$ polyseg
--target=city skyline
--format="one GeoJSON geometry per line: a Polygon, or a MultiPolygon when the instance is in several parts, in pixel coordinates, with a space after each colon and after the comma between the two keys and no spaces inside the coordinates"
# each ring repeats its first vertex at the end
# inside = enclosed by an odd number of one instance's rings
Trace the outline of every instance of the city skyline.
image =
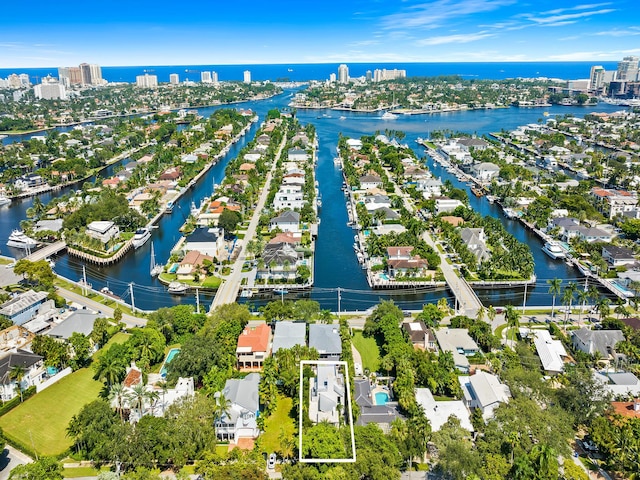
{"type": "Polygon", "coordinates": [[[197,64],[263,64],[356,62],[609,61],[640,53],[640,14],[630,0],[594,3],[581,3],[559,8],[556,2],[544,1],[533,4],[518,3],[514,0],[438,0],[428,3],[410,0],[396,4],[391,2],[355,0],[339,3],[332,0],[309,6],[299,2],[281,2],[276,6],[259,2],[245,3],[242,9],[224,2],[214,7],[203,0],[196,0],[183,10],[164,2],[125,3],[117,0],[102,10],[63,8],[38,0],[31,7],[28,16],[9,3],[0,22],[0,68],[25,68],[79,64],[86,61],[106,66],[197,64]]]}

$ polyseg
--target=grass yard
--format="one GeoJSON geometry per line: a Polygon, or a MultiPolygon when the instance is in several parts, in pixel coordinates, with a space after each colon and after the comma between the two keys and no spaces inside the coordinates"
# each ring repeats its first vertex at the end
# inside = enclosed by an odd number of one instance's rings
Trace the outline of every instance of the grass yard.
{"type": "Polygon", "coordinates": [[[363,336],[362,332],[356,330],[352,339],[353,344],[361,355],[363,364],[363,369],[367,369],[371,372],[377,372],[380,364],[380,354],[378,345],[373,338],[363,336]]]}
{"type": "MultiPolygon", "coordinates": [[[[83,406],[97,398],[103,386],[102,382],[93,380],[94,370],[90,367],[77,371],[67,376],[45,390],[35,395],[2,417],[0,417],[0,426],[8,437],[13,438],[27,447],[34,449],[41,455],[57,455],[66,451],[71,445],[71,439],[66,436],[66,429],[71,418],[80,411],[83,406]]],[[[108,343],[105,348],[115,343],[122,343],[130,336],[119,332],[108,343]]]]}
{"type": "Polygon", "coordinates": [[[259,438],[259,442],[260,450],[268,454],[281,450],[279,437],[283,428],[287,436],[293,438],[295,433],[295,420],[290,417],[293,403],[291,398],[285,397],[279,395],[275,412],[268,418],[266,419],[264,432],[259,438]]]}

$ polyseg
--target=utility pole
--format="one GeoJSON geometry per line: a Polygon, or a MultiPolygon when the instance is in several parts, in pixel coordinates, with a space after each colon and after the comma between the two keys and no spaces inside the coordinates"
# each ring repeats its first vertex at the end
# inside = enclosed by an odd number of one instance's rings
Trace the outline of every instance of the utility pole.
{"type": "Polygon", "coordinates": [[[522,311],[523,316],[525,313],[526,301],[527,289],[528,283],[525,283],[524,288],[523,304],[522,311]]]}
{"type": "Polygon", "coordinates": [[[337,289],[337,293],[338,311],[338,316],[340,315],[341,309],[341,289],[339,286],[337,289]]]}
{"type": "Polygon", "coordinates": [[[199,293],[199,289],[196,288],[196,313],[200,314],[200,304],[199,293]]]}
{"type": "Polygon", "coordinates": [[[133,283],[132,281],[129,285],[131,299],[132,313],[135,313],[135,305],[133,287],[133,283]]]}
{"type": "Polygon", "coordinates": [[[83,284],[82,289],[83,295],[86,295],[87,293],[87,286],[86,273],[86,269],[84,265],[83,266],[82,268],[83,272],[83,284]]]}

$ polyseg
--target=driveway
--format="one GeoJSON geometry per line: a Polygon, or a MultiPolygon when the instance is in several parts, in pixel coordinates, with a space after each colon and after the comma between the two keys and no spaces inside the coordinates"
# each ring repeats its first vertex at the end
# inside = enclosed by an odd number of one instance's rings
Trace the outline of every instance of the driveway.
{"type": "Polygon", "coordinates": [[[0,480],[5,480],[9,478],[11,470],[20,465],[33,462],[33,460],[29,457],[7,445],[0,456],[0,480]]]}

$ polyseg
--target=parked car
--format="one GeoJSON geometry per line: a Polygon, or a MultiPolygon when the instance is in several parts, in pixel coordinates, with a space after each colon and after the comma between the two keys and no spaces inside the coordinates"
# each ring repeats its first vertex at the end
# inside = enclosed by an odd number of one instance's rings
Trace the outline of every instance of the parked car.
{"type": "Polygon", "coordinates": [[[272,470],[275,468],[276,460],[277,458],[275,453],[271,453],[269,456],[268,463],[268,469],[272,470]]]}

